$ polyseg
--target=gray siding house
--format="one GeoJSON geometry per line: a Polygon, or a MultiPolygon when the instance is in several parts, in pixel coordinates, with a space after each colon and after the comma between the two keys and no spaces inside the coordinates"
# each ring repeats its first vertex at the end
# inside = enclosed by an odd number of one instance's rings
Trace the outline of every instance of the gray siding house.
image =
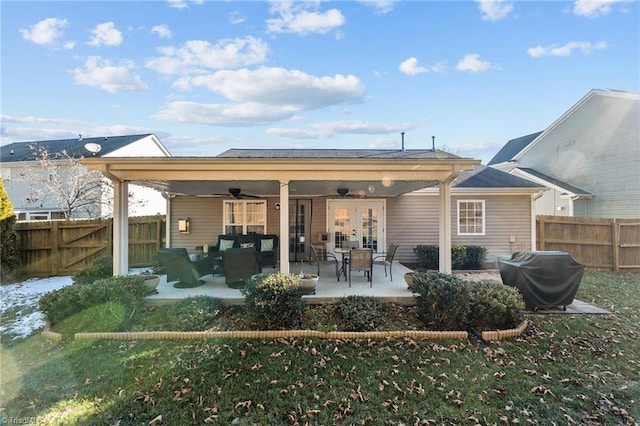
{"type": "MultiPolygon", "coordinates": [[[[79,172],[68,172],[71,165],[69,159],[76,160],[86,157],[169,157],[170,153],[153,133],[137,135],[111,136],[57,140],[48,140],[11,143],[0,147],[0,157],[3,181],[8,195],[12,203],[18,220],[47,220],[64,218],[64,214],[52,195],[47,195],[43,189],[37,187],[41,178],[47,174],[64,184],[70,176],[79,172]],[[41,164],[41,149],[45,150],[51,159],[51,166],[45,170],[41,164]],[[36,198],[33,193],[39,193],[36,198]]],[[[133,185],[130,189],[132,198],[137,201],[132,206],[131,215],[153,215],[166,213],[166,201],[159,192],[151,188],[133,185]]],[[[74,218],[103,217],[112,214],[108,207],[110,200],[103,204],[97,203],[95,209],[78,209],[74,214],[74,218]]]]}
{"type": "Polygon", "coordinates": [[[640,93],[614,90],[592,90],[544,131],[510,140],[487,165],[545,186],[550,189],[536,201],[536,213],[544,215],[601,217],[612,218],[640,218],[640,93]]]}

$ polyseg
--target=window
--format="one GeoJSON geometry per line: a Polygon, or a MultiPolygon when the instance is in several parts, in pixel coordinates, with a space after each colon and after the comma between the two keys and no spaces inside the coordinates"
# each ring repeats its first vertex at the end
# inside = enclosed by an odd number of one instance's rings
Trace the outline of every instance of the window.
{"type": "Polygon", "coordinates": [[[266,201],[252,201],[234,200],[234,201],[224,201],[224,233],[234,235],[255,233],[256,234],[266,234],[266,214],[267,208],[266,201]]]}
{"type": "Polygon", "coordinates": [[[484,219],[485,215],[484,209],[485,205],[483,200],[458,200],[458,235],[485,235],[484,219]]]}

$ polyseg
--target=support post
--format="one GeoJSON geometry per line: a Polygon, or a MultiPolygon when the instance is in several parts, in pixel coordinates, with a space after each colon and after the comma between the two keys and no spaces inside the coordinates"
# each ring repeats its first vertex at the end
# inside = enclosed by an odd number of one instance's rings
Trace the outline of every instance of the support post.
{"type": "Polygon", "coordinates": [[[289,180],[280,180],[280,237],[279,244],[280,272],[284,274],[289,274],[289,180]]]}
{"type": "Polygon", "coordinates": [[[440,204],[439,223],[439,272],[446,274],[452,274],[451,247],[451,181],[454,179],[447,179],[447,180],[439,183],[439,200],[440,204]]]}
{"type": "Polygon", "coordinates": [[[128,275],[128,183],[113,180],[113,186],[114,190],[113,227],[114,251],[113,256],[113,275],[128,275]]]}

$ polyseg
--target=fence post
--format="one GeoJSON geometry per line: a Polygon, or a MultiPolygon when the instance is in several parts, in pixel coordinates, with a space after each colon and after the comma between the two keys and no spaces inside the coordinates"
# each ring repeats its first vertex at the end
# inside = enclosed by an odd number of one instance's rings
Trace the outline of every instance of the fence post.
{"type": "Polygon", "coordinates": [[[540,218],[539,223],[539,243],[537,249],[541,251],[545,251],[545,223],[544,219],[540,218]]]}
{"type": "Polygon", "coordinates": [[[58,275],[61,263],[59,245],[60,247],[60,234],[59,221],[52,221],[51,224],[51,254],[52,260],[51,273],[54,277],[58,275]]]}
{"type": "Polygon", "coordinates": [[[620,226],[616,219],[613,219],[611,224],[612,228],[612,255],[613,271],[619,271],[620,267],[619,262],[620,236],[620,226]]]}

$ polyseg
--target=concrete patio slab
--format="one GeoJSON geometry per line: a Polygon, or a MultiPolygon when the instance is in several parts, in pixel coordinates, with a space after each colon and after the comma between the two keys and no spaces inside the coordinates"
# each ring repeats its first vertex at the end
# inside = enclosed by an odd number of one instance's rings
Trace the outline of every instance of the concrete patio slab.
{"type": "MultiPolygon", "coordinates": [[[[362,295],[375,297],[384,302],[390,302],[402,304],[414,304],[413,292],[409,290],[403,276],[407,272],[412,271],[399,263],[394,261],[392,274],[393,280],[389,274],[385,277],[384,268],[375,264],[372,283],[369,283],[362,272],[352,274],[351,288],[344,276],[340,276],[340,282],[336,280],[335,266],[331,264],[322,265],[315,294],[303,296],[303,300],[311,304],[333,303],[349,295],[362,295]]],[[[160,305],[175,302],[190,296],[205,295],[215,297],[230,305],[240,305],[244,303],[244,297],[238,289],[229,288],[225,283],[225,277],[221,275],[207,275],[201,278],[206,282],[202,286],[191,288],[177,288],[173,287],[174,282],[167,282],[166,275],[162,275],[157,289],[158,293],[147,297],[147,303],[151,305],[160,305]]],[[[302,263],[290,263],[290,273],[299,273],[303,271],[302,263]]],[[[272,268],[263,268],[263,273],[277,272],[272,268]]],[[[303,272],[310,272],[309,265],[305,263],[303,272]]]]}

